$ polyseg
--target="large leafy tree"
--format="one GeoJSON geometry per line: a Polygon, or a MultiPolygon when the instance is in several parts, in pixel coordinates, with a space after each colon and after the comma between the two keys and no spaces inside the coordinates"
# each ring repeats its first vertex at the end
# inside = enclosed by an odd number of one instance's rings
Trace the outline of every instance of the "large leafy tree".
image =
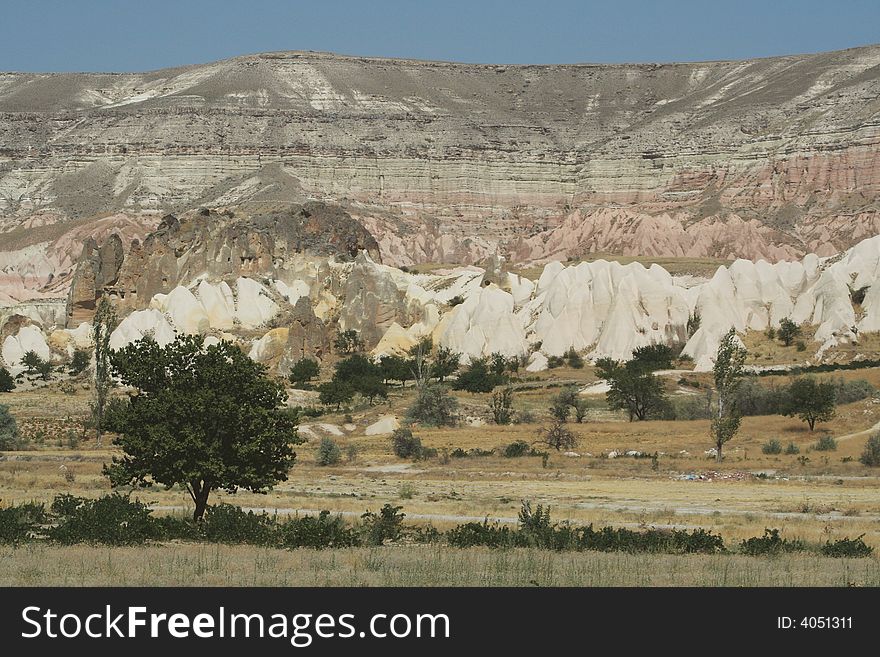
{"type": "Polygon", "coordinates": [[[233,493],[240,488],[260,493],[278,481],[285,481],[296,456],[290,444],[299,444],[295,422],[282,408],[286,397],[283,386],[267,376],[265,366],[254,362],[232,344],[226,341],[206,347],[201,336],[183,336],[163,348],[147,337],[111,354],[112,371],[123,383],[136,389],[137,393],[108,417],[108,427],[121,435],[114,441],[125,453],[103,469],[114,486],[163,484],[167,489],[178,483],[187,489],[195,505],[194,519],[202,519],[212,490],[221,489],[233,493]]]}
{"type": "Polygon", "coordinates": [[[461,354],[453,351],[447,347],[440,346],[437,350],[430,370],[431,376],[437,378],[442,384],[445,378],[454,374],[458,371],[460,364],[461,354]]]}
{"type": "Polygon", "coordinates": [[[791,382],[788,388],[788,392],[784,414],[791,417],[796,416],[808,424],[810,431],[814,431],[815,422],[825,422],[830,420],[835,416],[836,393],[836,385],[830,381],[819,381],[811,377],[800,377],[791,382]]]}
{"type": "Polygon", "coordinates": [[[737,395],[744,373],[744,367],[747,351],[737,336],[735,331],[732,327],[722,339],[718,348],[713,372],[717,402],[710,426],[710,433],[716,447],[716,460],[720,462],[723,458],[723,445],[734,437],[738,430],[741,422],[741,412],[737,405],[737,395]]]}
{"type": "Polygon", "coordinates": [[[665,389],[661,380],[653,375],[653,363],[649,364],[636,360],[621,363],[608,358],[597,360],[597,375],[608,383],[609,387],[606,397],[609,407],[616,410],[624,410],[628,412],[629,420],[647,420],[650,415],[663,409],[667,403],[665,389]]]}

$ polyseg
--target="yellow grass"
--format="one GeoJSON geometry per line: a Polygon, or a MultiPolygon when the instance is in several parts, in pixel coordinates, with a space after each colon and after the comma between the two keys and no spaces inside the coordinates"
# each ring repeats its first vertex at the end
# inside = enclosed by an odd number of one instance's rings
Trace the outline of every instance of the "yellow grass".
{"type": "Polygon", "coordinates": [[[129,548],[28,546],[17,548],[0,547],[0,586],[412,586],[876,586],[880,585],[880,559],[832,559],[808,555],[788,555],[772,558],[725,555],[633,555],[622,553],[560,553],[523,549],[498,552],[480,548],[458,549],[435,546],[409,546],[316,551],[306,550],[289,551],[242,546],[196,545],[185,544],[129,548]]]}

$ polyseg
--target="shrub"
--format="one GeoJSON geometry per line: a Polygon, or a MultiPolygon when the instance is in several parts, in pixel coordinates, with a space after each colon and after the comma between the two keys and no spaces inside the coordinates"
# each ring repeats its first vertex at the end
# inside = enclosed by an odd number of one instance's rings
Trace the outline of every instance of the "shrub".
{"type": "Polygon", "coordinates": [[[742,541],[740,545],[740,551],[746,554],[754,556],[763,555],[776,555],[785,552],[802,551],[806,549],[806,545],[800,540],[790,540],[781,538],[778,529],[769,529],[765,528],[763,537],[753,537],[742,541]]]}
{"type": "Polygon", "coordinates": [[[423,449],[420,439],[412,434],[412,430],[405,428],[400,428],[393,431],[391,438],[392,446],[394,454],[400,458],[419,458],[422,453],[423,449]]]}
{"type": "Polygon", "coordinates": [[[505,446],[503,450],[503,456],[509,458],[523,457],[529,455],[532,450],[530,446],[526,441],[518,440],[505,446]]]}
{"type": "Polygon", "coordinates": [[[245,511],[240,507],[224,503],[207,507],[203,530],[206,540],[219,543],[236,544],[268,545],[272,543],[273,536],[276,526],[275,521],[266,513],[257,514],[252,511],[245,511]]]}
{"type": "Polygon", "coordinates": [[[880,466],[880,433],[875,433],[867,440],[866,445],[859,459],[862,464],[871,467],[876,467],[880,466]]]}
{"type": "Polygon", "coordinates": [[[547,363],[548,369],[554,369],[560,367],[565,364],[564,358],[559,356],[548,356],[547,363]]]}
{"type": "Polygon", "coordinates": [[[403,531],[403,522],[405,515],[402,511],[402,507],[385,504],[377,515],[369,511],[362,514],[362,530],[364,537],[364,542],[368,545],[376,546],[381,545],[387,540],[396,541],[401,538],[403,531]]]}
{"type": "Polygon", "coordinates": [[[570,368],[577,369],[582,369],[584,366],[584,361],[580,354],[572,347],[564,354],[564,356],[570,368]]]}
{"type": "Polygon", "coordinates": [[[318,448],[316,460],[319,466],[324,466],[335,465],[339,463],[341,459],[341,452],[335,441],[331,438],[327,437],[323,437],[318,448]]]}
{"type": "Polygon", "coordinates": [[[709,405],[705,396],[699,395],[681,395],[669,399],[669,408],[670,408],[675,420],[687,420],[710,419],[711,414],[709,405]]]}
{"type": "Polygon", "coordinates": [[[4,367],[0,367],[0,392],[9,392],[13,391],[15,387],[15,383],[13,378],[8,370],[4,367]]]}
{"type": "Polygon", "coordinates": [[[800,453],[800,450],[798,446],[791,441],[786,448],[784,453],[788,455],[795,455],[800,453]]]}
{"type": "Polygon", "coordinates": [[[803,340],[799,340],[795,342],[796,350],[796,351],[801,352],[807,351],[806,350],[807,346],[803,340]]]}
{"type": "Polygon", "coordinates": [[[19,435],[16,421],[9,411],[9,407],[4,405],[0,405],[0,450],[8,450],[15,449],[19,443],[19,435]]]}
{"type": "Polygon", "coordinates": [[[145,503],[130,499],[128,495],[114,493],[92,500],[81,498],[66,494],[56,496],[51,507],[51,512],[59,518],[57,524],[48,530],[47,534],[50,540],[67,545],[78,543],[86,543],[116,545],[136,545],[160,537],[160,528],[150,514],[150,510],[145,503]]]}
{"type": "Polygon", "coordinates": [[[430,384],[422,387],[413,403],[407,410],[407,418],[428,426],[454,426],[457,422],[458,402],[449,391],[447,387],[440,384],[430,384]]]}
{"type": "Polygon", "coordinates": [[[871,397],[876,392],[874,386],[864,379],[850,380],[846,380],[841,377],[835,381],[836,391],[835,397],[838,404],[846,404],[862,400],[871,397]]]}
{"type": "Polygon", "coordinates": [[[280,524],[278,528],[278,542],[280,546],[291,549],[298,548],[309,548],[318,549],[352,547],[360,544],[360,539],[356,532],[345,524],[341,516],[331,516],[329,511],[324,510],[317,516],[292,517],[280,524]]]}
{"type": "Polygon", "coordinates": [[[512,387],[508,386],[493,393],[492,401],[490,406],[495,424],[502,425],[510,424],[513,418],[512,402],[513,396],[512,387]]]}
{"type": "Polygon", "coordinates": [[[780,441],[776,439],[772,439],[766,443],[762,447],[762,453],[769,455],[777,455],[782,453],[782,446],[780,441]]]}
{"type": "Polygon", "coordinates": [[[461,524],[445,533],[447,544],[453,547],[464,548],[479,546],[483,546],[491,548],[510,548],[516,545],[517,538],[515,530],[508,526],[495,523],[491,524],[485,519],[482,523],[472,522],[461,524]]]}
{"type": "Polygon", "coordinates": [[[524,409],[517,412],[514,419],[514,423],[519,424],[525,424],[534,423],[536,418],[533,412],[527,409],[524,409]]]}
{"type": "Polygon", "coordinates": [[[205,539],[203,531],[204,527],[204,523],[195,521],[190,517],[183,517],[175,515],[155,517],[153,520],[157,527],[157,533],[164,540],[201,541],[205,539]]]}
{"type": "Polygon", "coordinates": [[[837,444],[834,438],[831,436],[826,435],[821,437],[817,442],[813,448],[817,451],[835,451],[837,448],[837,444]]]}
{"type": "Polygon", "coordinates": [[[873,552],[873,548],[865,544],[862,538],[863,535],[853,539],[843,538],[833,542],[829,541],[823,546],[821,551],[823,555],[831,557],[844,557],[857,558],[870,556],[873,552]]]}
{"type": "Polygon", "coordinates": [[[43,504],[31,503],[27,503],[19,505],[0,509],[0,544],[17,544],[31,540],[41,524],[45,522],[45,512],[43,504]]]}

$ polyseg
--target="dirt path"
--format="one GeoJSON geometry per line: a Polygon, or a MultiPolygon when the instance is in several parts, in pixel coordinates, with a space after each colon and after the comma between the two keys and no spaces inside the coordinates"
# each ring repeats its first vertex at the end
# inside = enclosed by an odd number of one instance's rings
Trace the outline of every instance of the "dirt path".
{"type": "Polygon", "coordinates": [[[877,432],[880,428],[880,422],[878,422],[870,427],[866,429],[835,438],[836,441],[839,442],[862,436],[872,433],[877,432]]]}

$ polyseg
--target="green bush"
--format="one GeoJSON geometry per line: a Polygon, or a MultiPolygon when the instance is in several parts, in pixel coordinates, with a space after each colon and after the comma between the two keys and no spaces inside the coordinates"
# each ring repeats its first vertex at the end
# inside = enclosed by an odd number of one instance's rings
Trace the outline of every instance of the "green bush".
{"type": "Polygon", "coordinates": [[[447,387],[440,384],[429,384],[420,389],[413,403],[407,410],[406,416],[409,420],[429,426],[453,426],[457,423],[458,401],[452,396],[447,387]]]}
{"type": "Polygon", "coordinates": [[[361,515],[362,524],[361,529],[364,537],[364,541],[367,545],[376,546],[382,545],[386,540],[395,541],[399,540],[403,533],[403,522],[405,515],[402,511],[402,507],[385,504],[378,514],[368,511],[361,515]]]}
{"type": "Polygon", "coordinates": [[[873,548],[865,544],[862,538],[863,535],[853,539],[845,538],[837,540],[833,542],[829,541],[823,546],[821,551],[823,555],[831,557],[844,557],[857,558],[870,556],[873,552],[873,548]]]}
{"type": "Polygon", "coordinates": [[[39,526],[47,521],[43,504],[31,503],[26,503],[19,505],[0,509],[0,544],[17,544],[28,541],[34,538],[34,534],[39,531],[39,526]]]}
{"type": "Polygon", "coordinates": [[[419,458],[423,450],[420,439],[412,435],[411,429],[400,428],[393,431],[391,438],[393,451],[396,456],[400,458],[419,458]]]}
{"type": "Polygon", "coordinates": [[[529,444],[524,441],[520,440],[509,444],[504,447],[503,454],[504,457],[513,458],[528,456],[532,450],[529,444]]]}
{"type": "Polygon", "coordinates": [[[782,446],[780,441],[776,439],[772,439],[766,443],[762,447],[762,453],[769,455],[777,455],[782,453],[782,446]]]}
{"type": "Polygon", "coordinates": [[[13,391],[15,387],[15,383],[13,378],[8,370],[4,367],[0,367],[0,392],[9,392],[13,391]]]}
{"type": "Polygon", "coordinates": [[[880,433],[875,433],[867,440],[866,445],[859,459],[862,464],[871,467],[876,467],[880,466],[880,433]]]}
{"type": "Polygon", "coordinates": [[[329,511],[324,510],[317,516],[292,517],[279,525],[278,530],[278,542],[280,546],[287,548],[309,548],[318,549],[350,547],[360,545],[360,539],[357,533],[346,524],[340,515],[331,516],[329,511]]]}
{"type": "Polygon", "coordinates": [[[817,442],[813,448],[817,451],[835,451],[837,448],[837,444],[834,438],[831,436],[826,435],[821,437],[817,442]]]}
{"type": "Polygon", "coordinates": [[[205,540],[204,531],[204,523],[194,521],[191,516],[185,517],[177,515],[169,515],[152,518],[157,527],[157,532],[159,537],[164,540],[199,541],[205,540]]]}
{"type": "Polygon", "coordinates": [[[491,548],[508,548],[516,546],[517,542],[515,530],[508,526],[495,523],[491,524],[485,519],[482,523],[472,522],[461,524],[446,532],[445,537],[448,545],[460,548],[483,546],[491,548]]]}
{"type": "Polygon", "coordinates": [[[272,543],[276,525],[275,520],[266,513],[257,514],[252,511],[245,512],[241,507],[224,503],[217,505],[208,506],[204,520],[203,533],[206,540],[219,543],[236,544],[268,545],[272,543]]]}
{"type": "Polygon", "coordinates": [[[800,453],[800,450],[798,446],[791,441],[786,448],[784,453],[788,455],[795,455],[800,453]]]}
{"type": "Polygon", "coordinates": [[[339,463],[341,459],[341,452],[335,441],[331,438],[327,437],[323,437],[318,447],[316,460],[319,466],[324,466],[335,465],[339,463]]]}
{"type": "Polygon", "coordinates": [[[116,545],[137,545],[153,539],[161,538],[160,527],[150,515],[150,510],[145,503],[131,499],[126,495],[115,493],[92,500],[63,494],[56,497],[51,506],[51,511],[57,518],[57,524],[49,529],[47,533],[50,540],[66,545],[81,543],[116,545]]]}
{"type": "Polygon", "coordinates": [[[4,405],[0,404],[0,450],[11,450],[19,447],[19,435],[16,420],[9,411],[9,407],[4,405]]]}
{"type": "Polygon", "coordinates": [[[769,529],[765,528],[763,537],[754,537],[743,540],[740,545],[740,551],[746,554],[754,556],[763,555],[775,555],[787,552],[802,551],[806,549],[806,545],[801,540],[790,540],[781,538],[778,529],[769,529]]]}

